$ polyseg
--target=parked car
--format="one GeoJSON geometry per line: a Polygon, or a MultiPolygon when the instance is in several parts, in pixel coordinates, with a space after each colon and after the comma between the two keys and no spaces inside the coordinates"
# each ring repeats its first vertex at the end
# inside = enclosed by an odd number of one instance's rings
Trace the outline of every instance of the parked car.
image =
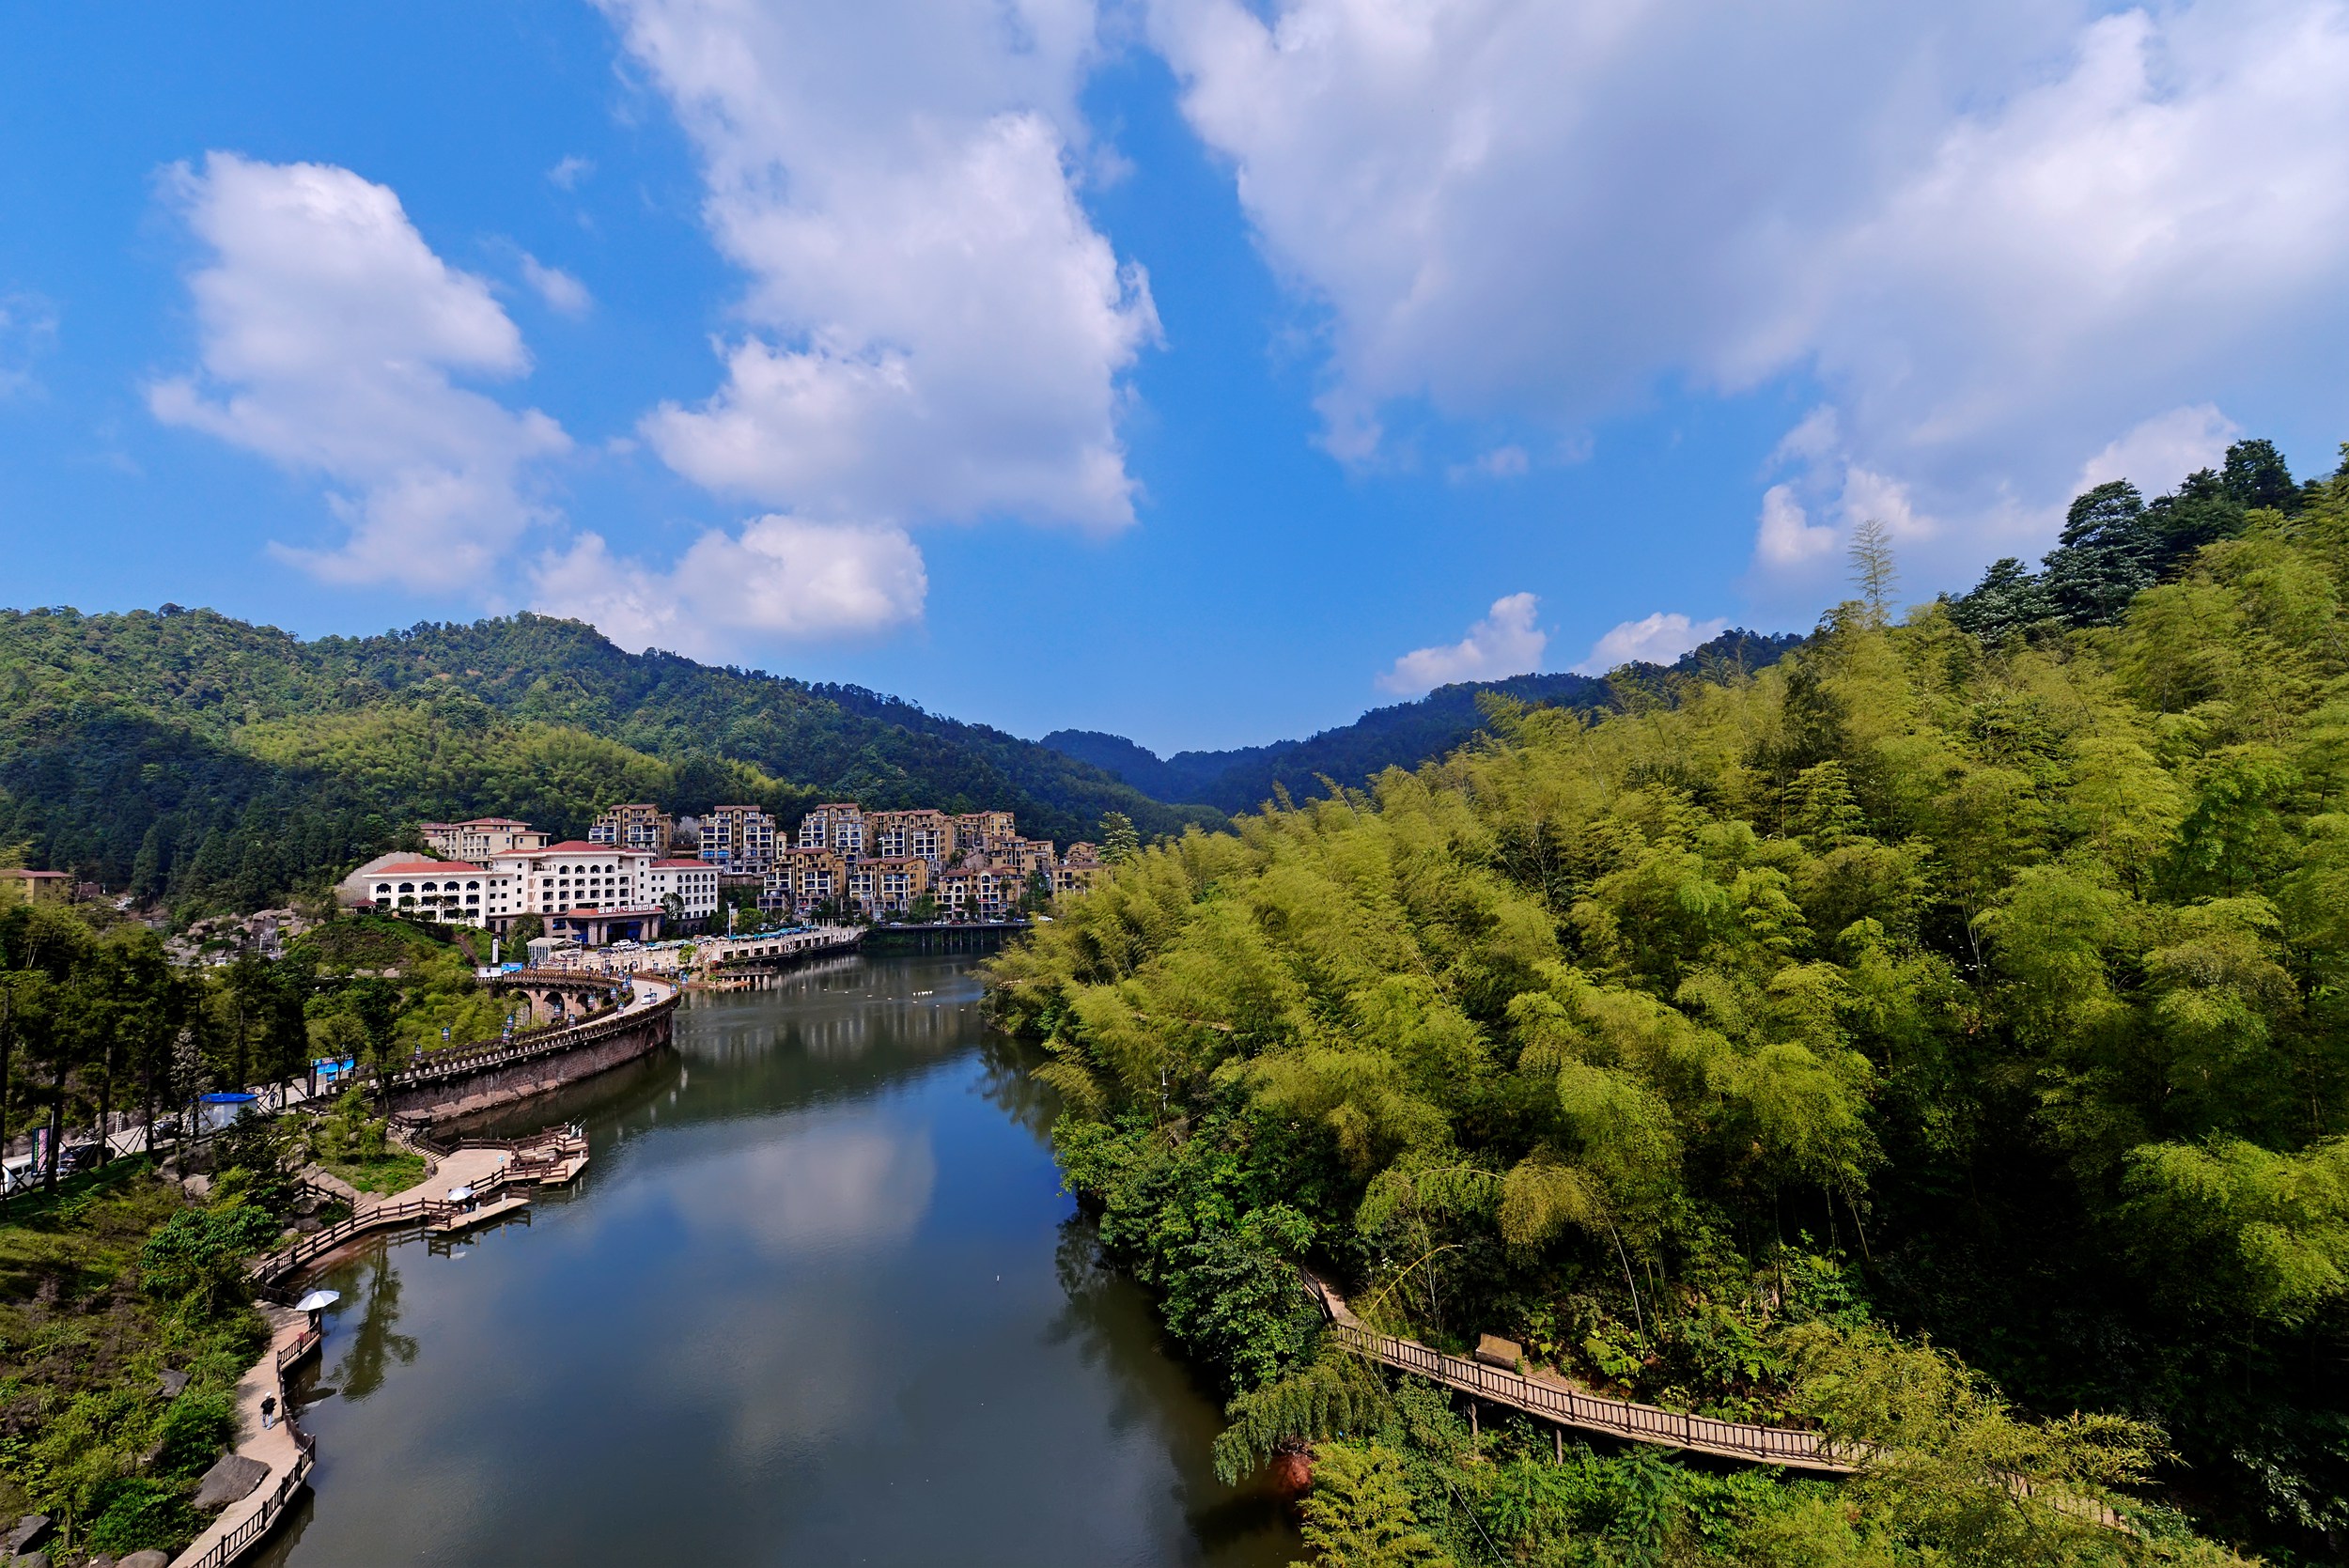
{"type": "Polygon", "coordinates": [[[96,1141],[67,1144],[60,1150],[59,1170],[61,1174],[76,1173],[96,1168],[100,1161],[101,1147],[96,1141]]]}

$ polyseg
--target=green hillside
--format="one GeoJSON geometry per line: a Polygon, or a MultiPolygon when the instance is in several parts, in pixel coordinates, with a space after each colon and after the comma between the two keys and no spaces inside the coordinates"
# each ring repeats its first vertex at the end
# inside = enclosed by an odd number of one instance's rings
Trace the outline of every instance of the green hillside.
{"type": "Polygon", "coordinates": [[[1777,666],[1632,714],[1532,710],[1439,766],[1151,849],[997,964],[994,1001],[1007,1024],[1040,1044],[1068,1108],[1054,1144],[1109,1249],[1160,1296],[1168,1330],[1229,1386],[1228,1468],[1315,1442],[1315,1529],[1437,1536],[1453,1561],[2064,1564],[2224,1560],[2181,1523],[2289,1562],[2342,1561],[2349,1543],[2349,461],[2330,479],[2215,502],[2184,548],[2162,548],[2182,507],[2094,491],[2039,575],[2008,565],[1983,592],[1890,621],[1884,557],[1856,551],[1866,593],[1777,666]],[[1455,1350],[1502,1334],[1586,1387],[1731,1419],[1815,1425],[1870,1450],[1844,1490],[1620,1454],[1558,1464],[1548,1435],[1490,1419],[1480,1435],[1437,1400],[1370,1385],[1299,1305],[1291,1261],[1338,1277],[1368,1318],[1455,1350]],[[2057,1501],[2095,1498],[2135,1521],[2130,1534],[2057,1501]]]}
{"type": "Polygon", "coordinates": [[[182,908],[258,907],[392,845],[404,825],[436,817],[511,814],[565,835],[583,832],[596,811],[620,800],[649,800],[686,812],[727,800],[754,800],[790,820],[817,799],[855,799],[868,806],[1013,810],[1026,831],[1064,842],[1092,833],[1103,812],[1123,811],[1150,834],[1220,817],[1208,808],[1172,808],[1052,750],[855,688],[817,685],[661,654],[629,655],[583,624],[529,614],[363,638],[302,639],[204,611],[86,614],[65,609],[0,613],[0,846],[182,908]]]}

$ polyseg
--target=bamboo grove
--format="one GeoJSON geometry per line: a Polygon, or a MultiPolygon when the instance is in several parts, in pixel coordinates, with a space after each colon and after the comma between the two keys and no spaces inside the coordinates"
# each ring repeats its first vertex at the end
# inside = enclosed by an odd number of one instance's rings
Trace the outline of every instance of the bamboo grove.
{"type": "Polygon", "coordinates": [[[1890,616],[1889,558],[1861,560],[1865,590],[1782,663],[1734,681],[1663,683],[1610,714],[1496,709],[1489,738],[1435,766],[1154,846],[995,966],[993,1000],[1065,1101],[1055,1146],[1109,1252],[1158,1292],[1169,1331],[1229,1387],[1228,1469],[1316,1444],[1309,1533],[1324,1561],[2078,1561],[2225,1558],[2217,1539],[2284,1562],[2349,1547],[2349,475],[2228,500],[2235,454],[2185,544],[2138,548],[2182,508],[2100,490],[2040,578],[2004,562],[1979,594],[1890,616]],[[1518,1433],[1470,1438],[1440,1398],[1381,1385],[1326,1347],[1289,1268],[1330,1270],[1389,1328],[1453,1348],[1499,1332],[1587,1387],[1746,1420],[1812,1422],[1877,1445],[1878,1459],[1848,1484],[1719,1476],[1637,1453],[1558,1456],[1518,1433]],[[2046,1500],[2109,1499],[2132,1528],[2093,1526],[2046,1500]]]}

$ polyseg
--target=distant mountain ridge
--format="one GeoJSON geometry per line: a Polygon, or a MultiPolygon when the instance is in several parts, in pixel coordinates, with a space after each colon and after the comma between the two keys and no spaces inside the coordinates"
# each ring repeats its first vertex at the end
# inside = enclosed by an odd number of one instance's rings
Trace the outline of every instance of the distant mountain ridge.
{"type": "Polygon", "coordinates": [[[387,847],[417,820],[510,814],[568,837],[583,833],[597,810],[630,800],[694,812],[726,800],[757,803],[790,824],[816,800],[853,799],[872,808],[1009,809],[1026,832],[1064,842],[1094,836],[1103,813],[1123,812],[1147,835],[1223,820],[1213,809],[1163,803],[1061,752],[856,687],[820,685],[654,652],[628,654],[586,624],[533,614],[312,642],[203,610],[154,612],[0,611],[0,851],[184,908],[261,907],[387,847]]]}
{"type": "MultiPolygon", "coordinates": [[[[1530,705],[1604,708],[1614,700],[1610,677],[1556,672],[1444,686],[1413,702],[1374,709],[1353,722],[1302,739],[1216,752],[1188,751],[1163,758],[1126,737],[1097,731],[1060,730],[1044,737],[1040,744],[1104,771],[1159,801],[1205,804],[1227,813],[1249,812],[1273,797],[1276,784],[1299,800],[1321,792],[1323,775],[1351,788],[1391,767],[1413,768],[1464,745],[1485,726],[1477,699],[1489,693],[1530,705]]],[[[1641,662],[1623,667],[1627,675],[1640,680],[1671,674],[1703,675],[1766,668],[1806,639],[1731,629],[1666,666],[1641,662]]]]}

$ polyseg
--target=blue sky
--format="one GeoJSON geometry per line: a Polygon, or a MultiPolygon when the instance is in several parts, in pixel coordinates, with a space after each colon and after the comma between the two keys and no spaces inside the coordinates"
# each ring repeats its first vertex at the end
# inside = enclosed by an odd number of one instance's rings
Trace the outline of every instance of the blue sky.
{"type": "Polygon", "coordinates": [[[1696,6],[1445,0],[998,0],[762,5],[740,0],[469,5],[178,8],[18,8],[0,61],[0,602],[117,609],[176,600],[319,635],[532,608],[590,617],[622,643],[870,686],[1032,736],[1064,725],[1116,730],[1163,751],[1298,736],[1447,679],[1671,656],[1718,624],[1804,628],[1841,593],[1843,536],[1867,515],[1892,527],[1910,596],[1965,584],[1993,556],[2044,550],[2072,492],[2106,476],[2161,489],[2246,432],[2277,438],[2299,473],[2330,471],[2349,417],[2349,13],[2315,0],[2117,9],[2060,4],[1696,6]]]}

